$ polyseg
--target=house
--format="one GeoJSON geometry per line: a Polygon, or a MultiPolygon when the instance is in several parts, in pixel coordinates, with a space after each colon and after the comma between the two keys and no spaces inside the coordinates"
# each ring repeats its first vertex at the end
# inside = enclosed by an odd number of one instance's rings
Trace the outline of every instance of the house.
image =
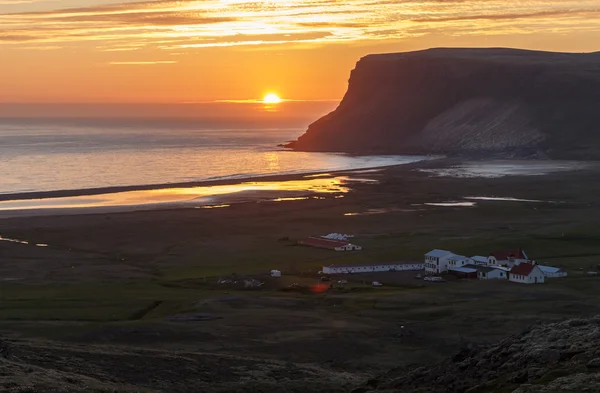
{"type": "Polygon", "coordinates": [[[320,237],[307,237],[309,238],[302,239],[298,241],[298,244],[320,248],[330,249],[337,251],[355,251],[362,250],[362,247],[350,243],[346,241],[327,239],[320,237]]]}
{"type": "Polygon", "coordinates": [[[542,272],[546,278],[562,277],[566,277],[568,273],[564,270],[559,268],[547,266],[539,265],[537,265],[538,267],[542,272]]]}
{"type": "Polygon", "coordinates": [[[513,282],[528,284],[533,284],[544,283],[544,274],[537,264],[535,265],[527,263],[521,263],[512,267],[509,273],[509,280],[513,282]]]}
{"type": "Polygon", "coordinates": [[[448,269],[454,268],[461,267],[468,264],[472,264],[473,263],[473,259],[464,256],[458,255],[453,255],[452,257],[448,258],[448,269]]]}
{"type": "Polygon", "coordinates": [[[473,279],[477,278],[478,271],[476,268],[472,267],[464,266],[466,267],[449,267],[448,270],[450,272],[457,276],[459,278],[473,278],[473,279]]]}
{"type": "Polygon", "coordinates": [[[455,254],[449,251],[435,249],[425,254],[424,265],[426,273],[437,273],[446,272],[448,269],[448,262],[455,254]]]}
{"type": "Polygon", "coordinates": [[[488,258],[488,266],[503,266],[512,267],[528,261],[527,256],[522,249],[520,249],[515,251],[511,250],[505,251],[498,251],[490,254],[488,258]]]}
{"type": "Polygon", "coordinates": [[[341,274],[362,273],[394,271],[416,271],[424,269],[424,264],[417,262],[393,262],[383,263],[370,263],[346,265],[335,265],[323,266],[322,271],[325,274],[341,274]]]}
{"type": "Polygon", "coordinates": [[[504,280],[508,279],[508,270],[500,267],[496,267],[480,266],[478,264],[477,269],[478,271],[477,278],[481,280],[500,279],[504,279],[504,280]]]}
{"type": "Polygon", "coordinates": [[[479,265],[488,265],[488,257],[480,256],[472,256],[470,259],[472,260],[474,264],[479,265]]]}
{"type": "Polygon", "coordinates": [[[271,270],[270,275],[273,277],[281,277],[282,274],[280,270],[271,270]]]}

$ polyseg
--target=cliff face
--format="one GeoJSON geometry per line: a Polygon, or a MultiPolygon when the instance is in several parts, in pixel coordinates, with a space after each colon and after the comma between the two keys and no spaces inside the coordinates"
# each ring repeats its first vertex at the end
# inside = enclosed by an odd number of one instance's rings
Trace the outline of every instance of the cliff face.
{"type": "Polygon", "coordinates": [[[361,59],[351,74],[348,91],[337,109],[310,125],[307,132],[288,146],[298,150],[367,153],[495,153],[510,156],[542,155],[557,158],[587,159],[600,158],[600,53],[580,54],[551,53],[509,49],[432,49],[425,51],[367,56],[361,59]]]}

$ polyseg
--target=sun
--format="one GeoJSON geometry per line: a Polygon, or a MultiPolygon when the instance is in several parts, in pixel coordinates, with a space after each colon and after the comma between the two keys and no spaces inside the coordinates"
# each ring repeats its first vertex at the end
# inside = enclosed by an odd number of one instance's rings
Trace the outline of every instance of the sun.
{"type": "Polygon", "coordinates": [[[277,104],[283,101],[281,99],[277,94],[273,93],[268,93],[270,94],[265,95],[263,99],[263,103],[268,104],[277,104]]]}

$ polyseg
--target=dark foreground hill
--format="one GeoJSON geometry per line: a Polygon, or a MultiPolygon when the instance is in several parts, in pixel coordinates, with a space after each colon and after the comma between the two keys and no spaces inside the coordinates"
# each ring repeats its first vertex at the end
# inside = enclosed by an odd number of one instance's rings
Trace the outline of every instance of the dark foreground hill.
{"type": "Polygon", "coordinates": [[[454,393],[464,392],[473,393],[496,392],[529,393],[586,392],[600,392],[600,316],[590,319],[573,319],[564,322],[534,326],[522,335],[509,338],[491,347],[479,348],[467,347],[445,362],[429,367],[422,367],[411,370],[394,370],[376,380],[372,380],[364,387],[355,389],[355,392],[373,391],[380,393],[400,392],[405,393],[427,392],[454,393]]]}
{"type": "Polygon", "coordinates": [[[298,150],[364,153],[437,153],[496,154],[514,157],[540,157],[582,159],[600,159],[600,53],[572,54],[494,48],[484,49],[432,49],[424,51],[366,56],[360,60],[350,76],[348,91],[337,109],[310,125],[306,133],[287,146],[298,150]]]}

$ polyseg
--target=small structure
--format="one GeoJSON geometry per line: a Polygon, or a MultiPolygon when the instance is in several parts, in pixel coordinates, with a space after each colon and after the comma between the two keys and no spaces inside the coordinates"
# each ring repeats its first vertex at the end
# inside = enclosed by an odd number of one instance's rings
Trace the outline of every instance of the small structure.
{"type": "Polygon", "coordinates": [[[530,263],[521,263],[512,267],[509,273],[509,280],[513,282],[528,284],[535,284],[544,283],[544,274],[538,265],[528,264],[530,263]]]}
{"type": "Polygon", "coordinates": [[[528,261],[527,256],[521,248],[515,251],[511,250],[505,251],[499,251],[491,253],[488,258],[488,266],[504,266],[512,268],[514,266],[528,261]]]}
{"type": "Polygon", "coordinates": [[[362,247],[350,243],[346,241],[326,239],[321,237],[307,237],[309,238],[302,239],[298,241],[298,244],[314,247],[321,248],[329,249],[337,251],[355,251],[362,250],[362,247]]]}
{"type": "Polygon", "coordinates": [[[448,258],[448,270],[451,270],[452,268],[456,268],[464,266],[473,263],[472,259],[465,256],[457,255],[453,255],[452,257],[448,258]]]}
{"type": "Polygon", "coordinates": [[[455,254],[449,251],[443,250],[435,249],[425,254],[424,264],[424,268],[427,273],[432,274],[437,274],[448,271],[448,262],[455,254]]]}
{"type": "Polygon", "coordinates": [[[565,277],[567,276],[567,272],[561,268],[546,266],[541,265],[537,265],[538,267],[542,272],[546,278],[565,277]]]}
{"type": "Polygon", "coordinates": [[[281,271],[277,270],[271,270],[270,275],[271,273],[271,277],[281,277],[282,274],[281,271]]]}
{"type": "Polygon", "coordinates": [[[322,271],[325,274],[341,274],[364,273],[376,272],[405,271],[415,271],[424,269],[424,264],[416,262],[391,262],[387,263],[369,263],[363,264],[341,265],[335,265],[323,266],[322,271]]]}
{"type": "Polygon", "coordinates": [[[496,267],[480,266],[478,264],[477,269],[478,271],[477,278],[481,280],[500,279],[504,279],[504,280],[508,279],[508,270],[500,267],[496,267]]]}
{"type": "Polygon", "coordinates": [[[472,256],[470,259],[472,260],[474,264],[478,265],[482,265],[484,266],[488,265],[488,257],[480,256],[472,256]]]}
{"type": "Polygon", "coordinates": [[[459,278],[477,278],[478,274],[478,270],[472,267],[468,267],[464,266],[466,267],[449,267],[448,270],[450,272],[457,276],[459,278]]]}

